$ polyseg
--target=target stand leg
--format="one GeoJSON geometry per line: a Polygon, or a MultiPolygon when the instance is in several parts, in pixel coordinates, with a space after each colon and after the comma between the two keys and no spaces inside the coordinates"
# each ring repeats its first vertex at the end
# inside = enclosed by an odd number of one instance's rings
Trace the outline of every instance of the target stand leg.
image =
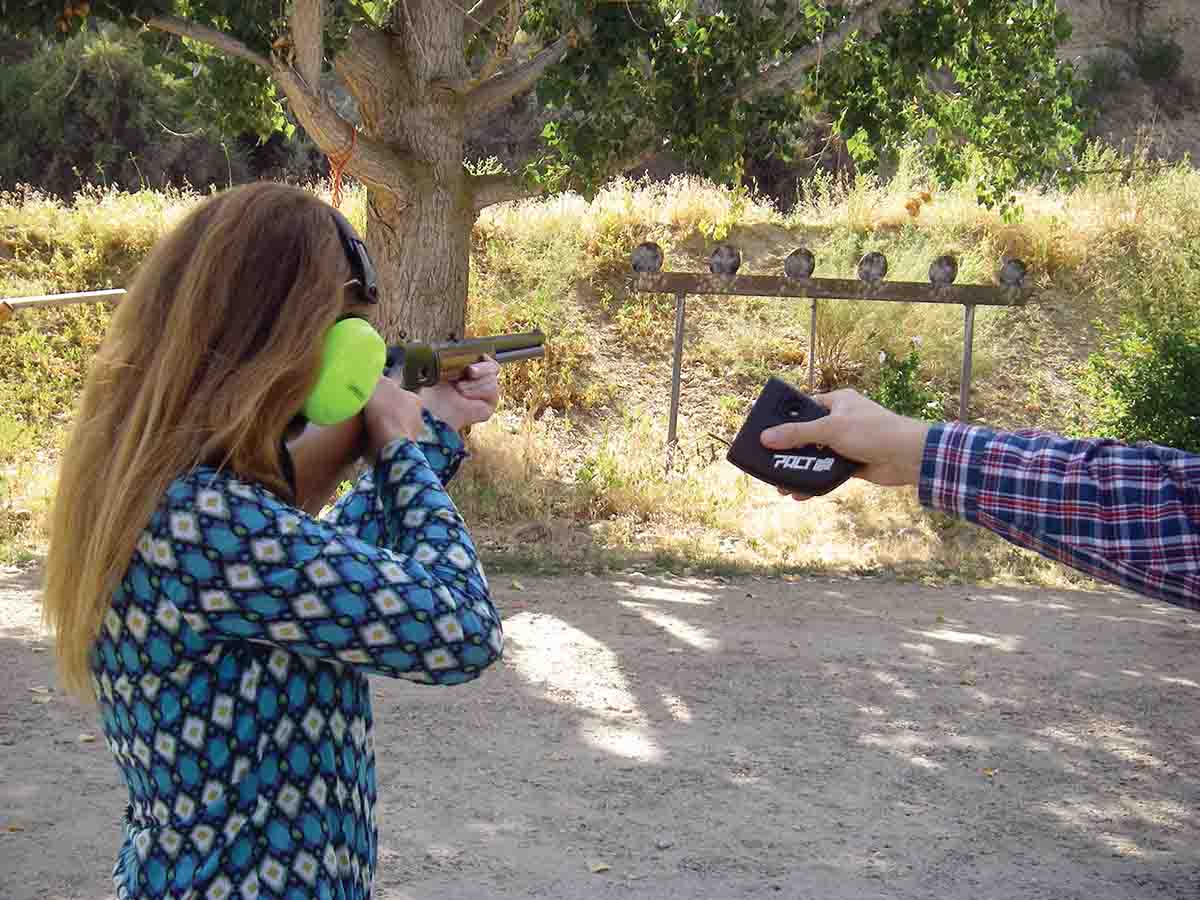
{"type": "Polygon", "coordinates": [[[676,294],[676,311],[671,400],[667,441],[665,471],[670,472],[672,467],[674,454],[677,444],[677,422],[681,383],[681,368],[683,348],[686,295],[682,292],[676,294]]]}

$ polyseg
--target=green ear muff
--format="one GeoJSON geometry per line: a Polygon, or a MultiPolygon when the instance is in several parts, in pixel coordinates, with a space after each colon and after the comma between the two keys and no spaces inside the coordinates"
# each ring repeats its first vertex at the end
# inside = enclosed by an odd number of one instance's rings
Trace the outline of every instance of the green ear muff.
{"type": "Polygon", "coordinates": [[[349,318],[335,323],[326,337],[317,381],[302,410],[305,417],[314,424],[329,425],[349,419],[361,411],[374,391],[385,368],[386,358],[386,344],[382,337],[364,318],[349,318]]]}

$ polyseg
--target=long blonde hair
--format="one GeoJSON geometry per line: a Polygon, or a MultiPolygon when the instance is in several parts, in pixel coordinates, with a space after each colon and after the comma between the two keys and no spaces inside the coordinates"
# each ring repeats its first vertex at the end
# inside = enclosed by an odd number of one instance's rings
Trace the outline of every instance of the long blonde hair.
{"type": "Polygon", "coordinates": [[[157,243],[119,303],[88,374],[76,420],[61,461],[45,572],[44,616],[55,633],[59,670],[66,687],[87,700],[93,696],[89,657],[113,594],[131,560],[136,542],[173,479],[200,464],[223,466],[292,500],[281,457],[280,440],[315,381],[324,335],[343,311],[342,287],[350,273],[329,207],[311,193],[281,184],[260,183],[231,189],[205,200],[157,243]]]}

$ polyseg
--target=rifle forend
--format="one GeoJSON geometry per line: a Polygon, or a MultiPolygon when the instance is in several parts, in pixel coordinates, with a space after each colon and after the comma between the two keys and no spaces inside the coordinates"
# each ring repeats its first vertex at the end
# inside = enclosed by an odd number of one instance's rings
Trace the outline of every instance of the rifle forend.
{"type": "Polygon", "coordinates": [[[410,390],[432,386],[442,381],[456,380],[467,367],[489,356],[501,364],[543,357],[545,336],[541,331],[526,333],[497,335],[440,343],[409,342],[388,347],[385,372],[392,377],[399,376],[404,388],[410,390]]]}

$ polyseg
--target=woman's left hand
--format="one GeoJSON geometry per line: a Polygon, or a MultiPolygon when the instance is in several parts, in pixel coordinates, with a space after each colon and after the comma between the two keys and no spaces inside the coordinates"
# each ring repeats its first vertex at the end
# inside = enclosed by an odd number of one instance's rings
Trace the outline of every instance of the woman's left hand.
{"type": "Polygon", "coordinates": [[[481,362],[473,364],[466,369],[460,379],[452,382],[444,382],[430,388],[423,388],[418,392],[422,403],[430,413],[458,432],[473,424],[484,422],[493,415],[499,400],[499,379],[500,365],[494,359],[487,358],[481,362]]]}

